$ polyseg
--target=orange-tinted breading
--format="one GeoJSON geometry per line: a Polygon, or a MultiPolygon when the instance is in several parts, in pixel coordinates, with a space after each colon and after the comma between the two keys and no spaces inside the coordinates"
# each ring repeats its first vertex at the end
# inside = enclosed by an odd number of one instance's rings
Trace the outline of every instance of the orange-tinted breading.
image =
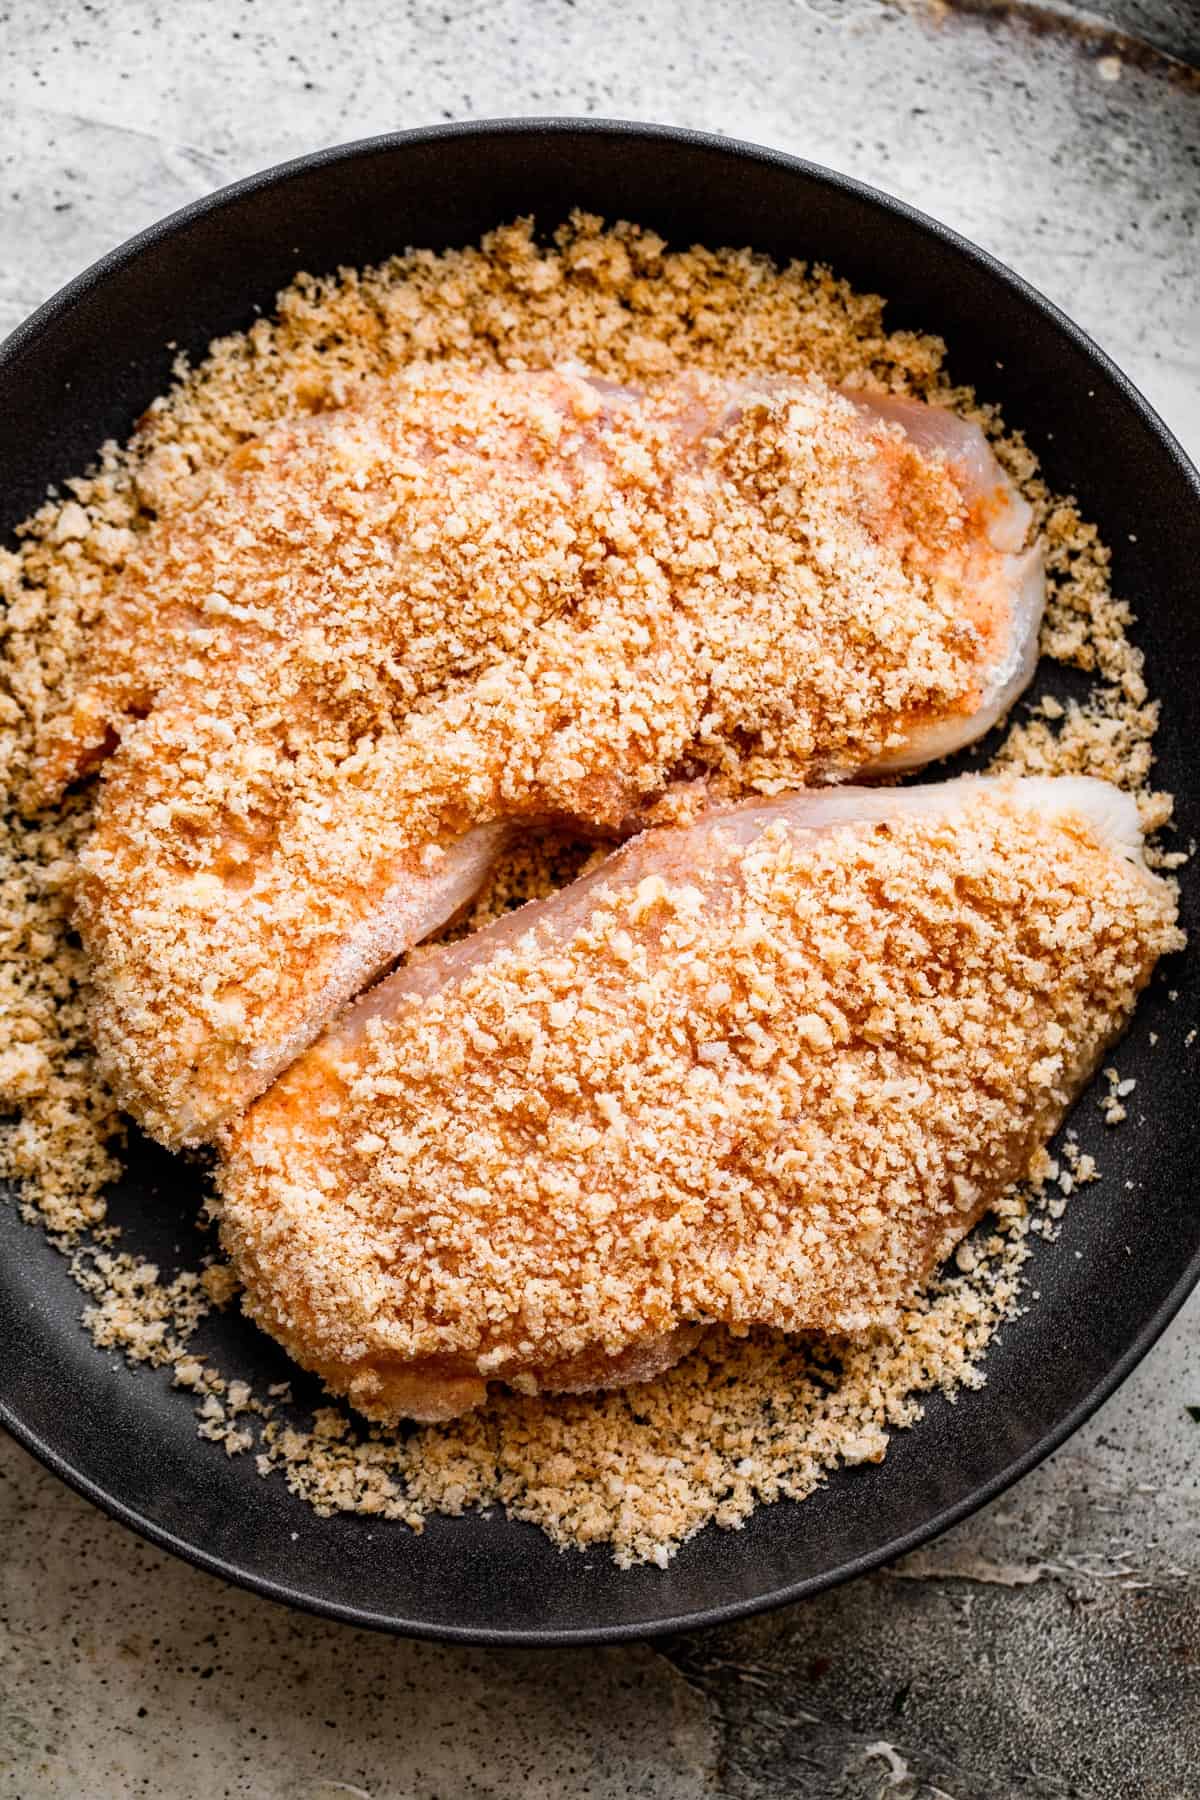
{"type": "MultiPolygon", "coordinates": [[[[957,467],[819,382],[729,382],[695,374],[634,394],[569,371],[519,376],[449,368],[367,387],[349,407],[288,424],[236,452],[199,498],[147,531],[94,653],[102,673],[46,733],[45,768],[93,751],[97,734],[121,724],[80,889],[79,921],[95,969],[94,1033],[123,1104],[165,1141],[199,1141],[264,1087],[341,1003],[465,899],[495,849],[490,837],[442,857],[472,829],[547,816],[616,835],[673,782],[699,778],[730,794],[828,775],[909,750],[928,722],[965,739],[994,668],[1004,663],[1027,568],[995,544],[957,467]]],[[[1022,513],[980,438],[998,493],[1022,513]]],[[[1041,584],[1024,632],[1036,629],[1041,584]]]]}
{"type": "Polygon", "coordinates": [[[245,1282],[251,1314],[371,1417],[446,1417],[484,1401],[488,1379],[555,1388],[567,1363],[604,1388],[607,1359],[652,1354],[673,1331],[699,1323],[856,1333],[885,1323],[996,1198],[1022,1174],[1126,1019],[1158,956],[1178,946],[1173,891],[1141,864],[1135,807],[1103,783],[953,783],[892,793],[847,789],[744,806],[638,839],[573,890],[418,962],[372,992],[229,1131],[221,1174],[223,1237],[245,1282]]]}

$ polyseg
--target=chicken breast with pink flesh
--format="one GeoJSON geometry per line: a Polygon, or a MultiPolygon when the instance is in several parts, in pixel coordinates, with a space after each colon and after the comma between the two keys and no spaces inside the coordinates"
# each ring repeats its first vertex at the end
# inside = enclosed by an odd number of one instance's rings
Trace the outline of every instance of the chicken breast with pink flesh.
{"type": "Polygon", "coordinates": [[[262,1090],[343,1003],[470,897],[511,825],[549,818],[602,837],[624,835],[681,782],[727,797],[911,762],[970,739],[1012,687],[1015,643],[1032,644],[1042,599],[1036,552],[1012,552],[1029,518],[976,430],[898,402],[852,401],[816,382],[731,383],[694,375],[635,394],[567,370],[521,375],[437,367],[367,389],[344,409],[286,425],[237,453],[193,504],[148,529],[73,706],[46,727],[41,775],[60,784],[110,747],[94,836],[84,856],[77,917],[94,970],[94,1037],[122,1104],[165,1143],[198,1142],[262,1090]]]}
{"type": "Polygon", "coordinates": [[[847,397],[868,417],[897,427],[925,454],[944,458],[977,523],[972,569],[962,580],[968,611],[983,643],[978,686],[968,716],[914,719],[903,741],[859,768],[858,774],[889,774],[910,770],[965,748],[998,723],[1028,686],[1036,666],[1045,587],[1041,544],[1029,541],[1033,523],[1032,509],[1000,469],[981,427],[948,410],[900,397],[848,393],[847,397]]]}
{"type": "Polygon", "coordinates": [[[255,1320],[369,1417],[443,1419],[483,1403],[494,1381],[525,1390],[611,1386],[658,1371],[711,1325],[852,1334],[887,1321],[1007,1187],[1022,1176],[1126,1021],[1159,956],[1180,946],[1173,889],[1145,867],[1134,800],[1096,780],[985,779],[888,791],[843,787],[749,802],[638,836],[582,881],[451,946],[426,952],[366,995],[222,1137],[221,1230],[255,1320]]]}

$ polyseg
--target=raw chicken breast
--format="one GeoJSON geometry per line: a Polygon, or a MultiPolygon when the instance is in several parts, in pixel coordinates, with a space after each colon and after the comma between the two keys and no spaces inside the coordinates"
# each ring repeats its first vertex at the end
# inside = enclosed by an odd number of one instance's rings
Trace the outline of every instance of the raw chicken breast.
{"type": "Polygon", "coordinates": [[[977,689],[965,714],[913,719],[903,743],[860,767],[859,774],[898,773],[954,753],[982,736],[1003,718],[1030,682],[1037,662],[1039,630],[1046,597],[1041,543],[1027,543],[1033,523],[1032,509],[999,466],[979,424],[964,420],[950,410],[899,397],[850,392],[846,396],[870,418],[900,428],[908,442],[927,455],[943,457],[967,503],[976,526],[971,572],[963,582],[967,610],[984,646],[977,689]]]}
{"type": "Polygon", "coordinates": [[[1096,780],[988,779],[898,790],[826,789],[712,811],[690,826],[645,832],[577,884],[445,949],[426,953],[362,998],[222,1139],[222,1238],[245,1284],[247,1311],[300,1361],[375,1420],[446,1418],[482,1403],[493,1380],[525,1390],[611,1386],[653,1373],[683,1353],[707,1324],[852,1334],[889,1319],[1006,1187],[1020,1178],[1124,1024],[1158,956],[1179,946],[1172,888],[1145,868],[1134,800],[1096,780]]]}

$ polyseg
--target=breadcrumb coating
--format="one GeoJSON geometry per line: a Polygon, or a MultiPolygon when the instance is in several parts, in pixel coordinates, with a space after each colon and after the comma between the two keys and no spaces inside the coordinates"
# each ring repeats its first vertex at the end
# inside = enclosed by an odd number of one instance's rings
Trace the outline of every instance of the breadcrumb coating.
{"type": "Polygon", "coordinates": [[[667,1354],[662,1341],[687,1323],[850,1334],[895,1321],[902,1303],[1030,1162],[1127,1018],[1158,957],[1179,946],[1173,892],[1105,835],[1106,789],[1091,783],[954,783],[887,794],[851,789],[742,807],[643,835],[573,890],[426,960],[375,989],[231,1129],[220,1173],[223,1239],[246,1286],[250,1314],[369,1417],[447,1417],[484,1401],[489,1378],[529,1390],[627,1381],[626,1358],[667,1354]]]}

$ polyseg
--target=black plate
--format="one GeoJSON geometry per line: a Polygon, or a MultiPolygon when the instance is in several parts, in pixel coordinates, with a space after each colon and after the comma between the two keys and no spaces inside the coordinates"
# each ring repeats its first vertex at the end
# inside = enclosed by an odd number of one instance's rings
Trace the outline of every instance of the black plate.
{"type": "MultiPolygon", "coordinates": [[[[1183,1042],[1197,1011],[1193,960],[1176,958],[1146,996],[1119,1065],[1138,1080],[1129,1126],[1108,1136],[1087,1099],[1074,1120],[1084,1146],[1102,1154],[1104,1181],[1075,1195],[1059,1243],[1036,1248],[1031,1281],[1043,1298],[991,1348],[986,1388],[951,1405],[935,1400],[917,1429],[897,1435],[883,1465],[840,1472],[806,1504],[761,1508],[738,1534],[705,1530],[669,1568],[618,1572],[605,1553],[559,1554],[535,1528],[491,1516],[433,1520],[423,1535],[352,1516],[319,1520],[282,1485],[197,1439],[190,1403],[160,1375],[134,1374],[97,1352],[79,1328],[80,1295],[43,1236],[0,1205],[0,1421],[75,1488],[159,1544],[260,1593],[360,1624],[427,1636],[505,1643],[615,1640],[733,1617],[818,1590],[912,1548],[992,1497],[1065,1439],[1136,1364],[1200,1276],[1196,1063],[1183,1042]]],[[[671,240],[753,245],[776,256],[826,260],[856,284],[891,296],[890,320],[944,333],[954,369],[1026,429],[1054,485],[1076,492],[1115,550],[1115,587],[1136,604],[1152,690],[1166,698],[1159,745],[1161,781],[1178,795],[1180,841],[1200,833],[1192,766],[1200,669],[1200,482],[1164,426],[1098,348],[1033,290],[947,229],[847,179],[772,152],[689,133],[599,122],[518,121],[411,132],[321,153],[244,181],[171,217],[100,262],[45,306],[0,349],[0,525],[12,527],[40,501],[48,484],[83,468],[106,436],[124,437],[149,400],[168,386],[175,344],[198,356],[214,334],[243,327],[296,272],[375,261],[403,246],[467,244],[496,223],[530,211],[548,228],[575,206],[652,225],[671,240]]],[[[113,1202],[128,1247],[163,1262],[194,1261],[197,1179],[183,1164],[141,1144],[113,1202]]],[[[223,1369],[262,1382],[287,1373],[282,1353],[234,1316],[204,1326],[223,1369]]]]}

